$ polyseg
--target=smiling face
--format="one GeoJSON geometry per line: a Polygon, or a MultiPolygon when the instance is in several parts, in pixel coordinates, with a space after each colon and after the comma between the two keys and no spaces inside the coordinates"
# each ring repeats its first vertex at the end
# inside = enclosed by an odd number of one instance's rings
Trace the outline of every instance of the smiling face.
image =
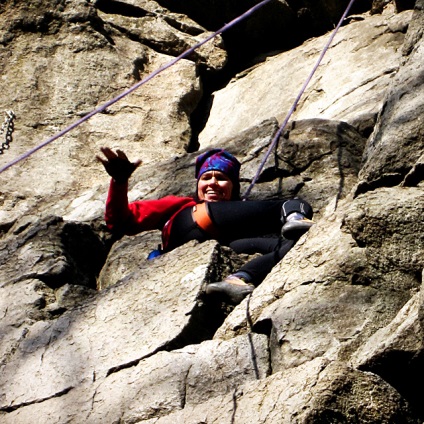
{"type": "Polygon", "coordinates": [[[203,173],[198,181],[198,188],[197,192],[199,200],[204,201],[212,202],[216,202],[226,200],[230,200],[231,198],[233,188],[233,184],[229,177],[223,173],[219,171],[212,170],[203,173]]]}

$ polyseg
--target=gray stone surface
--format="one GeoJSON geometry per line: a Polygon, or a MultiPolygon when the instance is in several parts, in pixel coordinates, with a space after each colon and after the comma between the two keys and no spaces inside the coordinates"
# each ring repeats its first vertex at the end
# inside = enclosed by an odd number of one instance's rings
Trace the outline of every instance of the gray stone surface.
{"type": "MultiPolygon", "coordinates": [[[[404,33],[411,18],[411,11],[406,11],[399,15],[387,14],[368,16],[341,28],[304,94],[292,118],[298,120],[317,118],[342,120],[361,129],[372,128],[373,122],[384,103],[384,99],[388,86],[399,68],[404,33]]],[[[310,74],[330,36],[330,32],[291,50],[268,58],[262,63],[238,75],[224,88],[214,93],[214,97],[210,115],[206,125],[199,137],[201,147],[213,146],[221,137],[233,135],[273,115],[282,124],[307,78],[310,74]]]]}
{"type": "MultiPolygon", "coordinates": [[[[226,148],[240,158],[242,192],[248,188],[287,109],[325,41],[345,2],[295,3],[272,2],[272,14],[260,13],[230,36],[223,36],[75,130],[0,175],[0,422],[7,424],[190,423],[309,423],[324,422],[423,423],[424,415],[420,389],[424,366],[423,213],[422,74],[423,0],[418,0],[413,11],[407,1],[373,1],[371,11],[357,9],[347,20],[251,193],[251,200],[302,196],[314,206],[316,223],[246,300],[236,306],[211,301],[201,293],[205,284],[222,279],[249,259],[213,241],[201,244],[191,242],[150,262],[145,257],[160,241],[159,230],[117,239],[106,230],[103,216],[109,178],[94,158],[100,146],[121,147],[133,159],[144,160],[129,182],[129,200],[194,194],[194,169],[196,141],[192,136],[207,122],[200,139],[201,147],[211,144],[226,148]],[[271,35],[295,25],[296,46],[276,45],[271,35]],[[273,19],[288,25],[281,29],[272,29],[273,19]],[[314,17],[315,26],[307,26],[309,17],[314,17]],[[213,101],[210,116],[206,106],[213,101]]],[[[1,109],[16,109],[14,140],[0,156],[0,167],[163,65],[213,31],[218,22],[238,10],[241,2],[226,2],[226,10],[211,10],[211,2],[125,1],[4,1],[0,6],[1,109]]]]}
{"type": "MultiPolygon", "coordinates": [[[[359,190],[364,191],[375,186],[399,184],[405,177],[418,162],[423,163],[421,158],[424,145],[424,139],[421,122],[424,111],[422,100],[424,96],[424,73],[422,67],[424,60],[424,38],[423,34],[424,18],[422,11],[423,1],[418,1],[416,9],[411,20],[411,29],[405,41],[402,51],[402,65],[395,77],[384,100],[384,107],[380,115],[373,133],[369,140],[360,177],[363,181],[359,190]]],[[[417,174],[416,179],[420,178],[417,174]]]]}
{"type": "Polygon", "coordinates": [[[95,299],[69,311],[52,321],[41,320],[28,327],[25,335],[2,368],[1,409],[32,403],[72,388],[87,378],[103,378],[114,371],[147,357],[175,342],[188,325],[193,321],[192,336],[194,340],[200,324],[193,312],[197,295],[208,269],[207,257],[213,253],[214,242],[202,244],[196,250],[185,247],[168,254],[166,260],[173,272],[167,274],[162,258],[153,261],[150,267],[128,273],[110,289],[99,292],[95,299]],[[124,340],[125,344],[111,352],[109,348],[124,340]],[[37,370],[36,381],[31,370],[37,370]],[[197,257],[198,265],[194,265],[197,257]]]}

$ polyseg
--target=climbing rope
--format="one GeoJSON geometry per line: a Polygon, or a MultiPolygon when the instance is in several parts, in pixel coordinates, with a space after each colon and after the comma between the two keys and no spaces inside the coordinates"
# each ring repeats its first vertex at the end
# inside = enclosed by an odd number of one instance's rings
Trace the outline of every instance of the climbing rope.
{"type": "Polygon", "coordinates": [[[227,30],[236,25],[241,21],[245,19],[272,0],[264,0],[259,3],[231,21],[202,41],[198,43],[181,54],[131,87],[114,98],[105,103],[64,129],[40,144],[31,149],[11,162],[0,168],[0,173],[4,172],[7,169],[30,156],[36,152],[77,127],[95,115],[101,112],[128,95],[161,73],[192,53],[198,48],[227,30]]]}
{"type": "Polygon", "coordinates": [[[11,140],[12,142],[12,136],[14,129],[14,123],[15,115],[13,111],[9,110],[10,111],[5,111],[5,120],[0,130],[0,138],[4,133],[4,141],[2,141],[0,148],[0,154],[3,154],[5,150],[8,150],[10,146],[11,140]]]}
{"type": "Polygon", "coordinates": [[[256,183],[264,166],[268,159],[272,151],[276,146],[280,137],[286,126],[290,118],[294,112],[301,98],[325,55],[334,39],[338,31],[350,10],[355,0],[351,0],[336,27],[333,31],[327,43],[321,53],[316,63],[302,87],[287,115],[274,137],[263,159],[260,164],[256,173],[251,183],[243,196],[242,199],[246,201],[252,189],[256,183]]]}

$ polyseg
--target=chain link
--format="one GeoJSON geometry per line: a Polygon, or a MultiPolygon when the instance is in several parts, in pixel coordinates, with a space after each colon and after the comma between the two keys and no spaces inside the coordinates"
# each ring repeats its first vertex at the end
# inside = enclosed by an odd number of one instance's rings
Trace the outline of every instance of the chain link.
{"type": "Polygon", "coordinates": [[[12,134],[14,130],[14,120],[16,116],[12,110],[8,110],[10,111],[5,111],[6,117],[5,115],[5,120],[1,127],[0,131],[0,135],[1,137],[4,133],[4,140],[1,145],[0,150],[0,154],[3,154],[5,150],[8,150],[12,141],[12,134]]]}

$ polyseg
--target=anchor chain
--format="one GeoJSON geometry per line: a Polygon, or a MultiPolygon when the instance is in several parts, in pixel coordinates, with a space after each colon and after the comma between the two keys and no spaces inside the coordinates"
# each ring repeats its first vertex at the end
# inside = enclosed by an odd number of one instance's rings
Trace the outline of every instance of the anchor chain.
{"type": "Polygon", "coordinates": [[[6,149],[7,151],[10,147],[10,143],[12,142],[12,136],[14,129],[14,120],[16,116],[12,110],[8,110],[10,111],[5,111],[6,116],[4,122],[1,127],[0,131],[0,135],[1,137],[4,133],[4,140],[1,144],[0,150],[0,154],[3,154],[6,149]]]}

